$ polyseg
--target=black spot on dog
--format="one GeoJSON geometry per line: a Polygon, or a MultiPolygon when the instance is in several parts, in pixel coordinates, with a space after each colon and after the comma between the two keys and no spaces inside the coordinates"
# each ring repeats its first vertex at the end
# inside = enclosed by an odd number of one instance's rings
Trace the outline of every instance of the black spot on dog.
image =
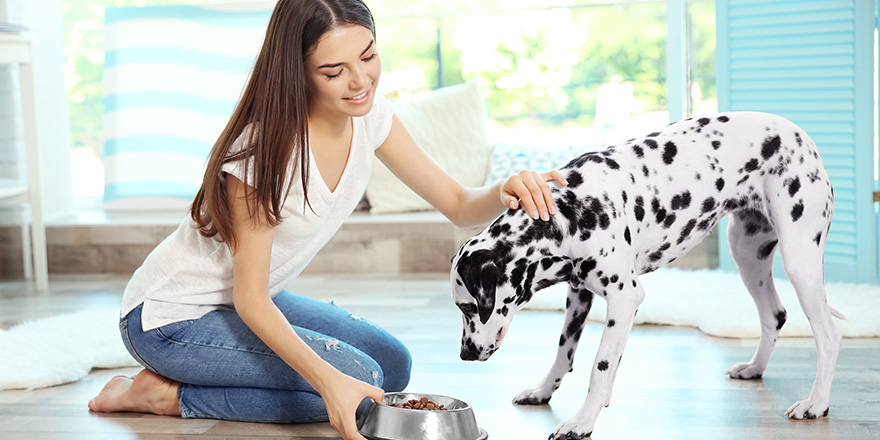
{"type": "Polygon", "coordinates": [[[598,363],[597,367],[599,371],[605,371],[608,369],[609,365],[608,361],[604,360],[598,363]]]}
{"type": "Polygon", "coordinates": [[[637,196],[635,200],[635,206],[633,209],[637,221],[642,221],[644,217],[645,213],[644,206],[644,200],[642,196],[637,196]]]}
{"type": "Polygon", "coordinates": [[[737,185],[740,185],[747,181],[749,179],[750,175],[746,175],[740,179],[737,183],[737,185]]]}
{"type": "Polygon", "coordinates": [[[659,147],[658,146],[657,142],[652,139],[647,139],[643,142],[651,149],[656,149],[659,147]]]}
{"type": "Polygon", "coordinates": [[[689,191],[682,192],[683,193],[676,195],[672,198],[671,205],[672,210],[678,210],[685,209],[689,207],[691,203],[691,195],[689,191]]]}
{"type": "Polygon", "coordinates": [[[778,152],[781,146],[781,141],[779,135],[774,137],[765,139],[762,145],[762,157],[766,160],[778,152]]]}
{"type": "Polygon", "coordinates": [[[644,156],[644,151],[639,145],[633,147],[633,150],[638,158],[643,158],[644,156]]]}
{"type": "Polygon", "coordinates": [[[578,279],[583,280],[587,278],[590,272],[596,268],[598,262],[593,258],[591,257],[581,262],[579,268],[578,279]]]}
{"type": "Polygon", "coordinates": [[[684,240],[688,238],[696,225],[697,222],[696,219],[691,219],[682,229],[679,237],[676,244],[681,244],[684,240]]]}
{"type": "Polygon", "coordinates": [[[672,142],[668,142],[664,145],[663,160],[666,165],[672,164],[677,153],[677,146],[672,142]]]}
{"type": "Polygon", "coordinates": [[[579,187],[583,182],[583,177],[579,172],[575,171],[571,171],[566,177],[568,183],[567,187],[573,189],[579,187]]]}
{"type": "Polygon", "coordinates": [[[609,158],[606,158],[605,161],[607,166],[611,169],[616,170],[620,168],[619,164],[615,161],[609,158]]]}
{"type": "Polygon", "coordinates": [[[701,118],[697,121],[701,128],[704,127],[710,123],[712,121],[708,118],[701,118]]]}
{"type": "Polygon", "coordinates": [[[759,164],[757,158],[753,158],[747,162],[744,167],[745,170],[749,172],[753,171],[757,169],[759,164]]]}
{"type": "Polygon", "coordinates": [[[791,216],[793,222],[794,222],[798,220],[802,217],[804,209],[804,206],[802,201],[800,201],[792,207],[791,216]]]}
{"type": "Polygon", "coordinates": [[[488,230],[489,234],[491,235],[493,239],[498,239],[499,236],[504,235],[508,235],[511,229],[510,224],[505,223],[501,223],[495,222],[488,230]]]}
{"type": "Polygon", "coordinates": [[[791,181],[789,185],[789,195],[792,197],[798,192],[801,186],[801,185],[800,181],[798,177],[796,177],[791,181]]]}
{"type": "Polygon", "coordinates": [[[642,169],[643,175],[646,177],[648,177],[650,174],[649,170],[647,166],[643,164],[642,169]]]}
{"type": "Polygon", "coordinates": [[[705,214],[715,209],[716,205],[716,202],[714,198],[710,197],[704,200],[702,204],[702,214],[705,214]]]}
{"type": "Polygon", "coordinates": [[[676,215],[674,214],[668,214],[665,218],[663,222],[663,226],[664,228],[668,228],[672,226],[676,219],[676,215]]]}
{"type": "Polygon", "coordinates": [[[629,227],[627,226],[624,231],[624,238],[627,243],[631,245],[631,233],[629,227]]]}
{"type": "Polygon", "coordinates": [[[536,242],[542,239],[548,239],[558,244],[562,242],[564,235],[557,222],[552,217],[550,221],[537,221],[529,222],[528,225],[529,225],[519,238],[516,245],[523,247],[536,242]]]}
{"type": "Polygon", "coordinates": [[[718,178],[715,182],[715,186],[716,188],[719,192],[724,188],[725,184],[725,182],[723,178],[718,178]]]}
{"type": "Polygon", "coordinates": [[[720,148],[721,144],[721,142],[717,140],[713,140],[711,144],[713,148],[713,149],[717,150],[720,148]]]}
{"type": "Polygon", "coordinates": [[[658,132],[654,132],[649,134],[648,133],[647,137],[656,137],[660,135],[660,133],[658,132]]]}
{"type": "Polygon", "coordinates": [[[613,320],[609,320],[607,324],[608,327],[613,327],[615,324],[615,320],[611,319],[613,320]]]}
{"type": "Polygon", "coordinates": [[[575,311],[572,316],[572,318],[565,330],[566,337],[571,338],[578,342],[581,335],[588,314],[592,305],[593,293],[585,289],[579,292],[579,297],[583,298],[582,301],[584,308],[579,311],[575,311]]]}
{"type": "Polygon", "coordinates": [[[821,237],[822,233],[820,232],[818,233],[817,233],[813,240],[817,245],[818,246],[819,246],[821,241],[821,237]]]}
{"type": "Polygon", "coordinates": [[[725,123],[729,121],[730,120],[729,117],[725,116],[722,115],[717,118],[718,121],[725,123]]]}
{"type": "Polygon", "coordinates": [[[781,310],[777,312],[775,316],[777,320],[777,331],[781,330],[781,329],[785,323],[787,318],[787,314],[785,310],[781,310]]]}
{"type": "Polygon", "coordinates": [[[779,240],[772,240],[766,242],[760,246],[759,245],[757,256],[758,260],[764,260],[768,258],[773,252],[779,240]]]}

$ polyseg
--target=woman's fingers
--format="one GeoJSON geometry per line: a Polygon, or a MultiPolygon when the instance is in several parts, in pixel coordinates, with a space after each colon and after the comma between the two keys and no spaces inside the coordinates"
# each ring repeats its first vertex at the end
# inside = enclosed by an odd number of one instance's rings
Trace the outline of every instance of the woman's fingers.
{"type": "Polygon", "coordinates": [[[555,170],[544,173],[524,170],[513,176],[502,186],[502,190],[507,196],[507,206],[511,209],[523,208],[528,215],[534,219],[540,218],[546,221],[550,220],[550,215],[554,215],[557,211],[549,181],[555,181],[563,186],[567,185],[567,181],[562,174],[555,170]]]}

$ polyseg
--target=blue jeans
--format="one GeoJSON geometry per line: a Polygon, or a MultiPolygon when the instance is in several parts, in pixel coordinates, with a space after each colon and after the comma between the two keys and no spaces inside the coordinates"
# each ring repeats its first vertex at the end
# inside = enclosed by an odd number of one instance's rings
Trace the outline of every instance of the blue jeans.
{"type": "MultiPolygon", "coordinates": [[[[327,421],[326,408],[320,396],[300,375],[281,359],[250,330],[234,310],[213,311],[196,320],[181,321],[143,332],[141,322],[142,305],[120,320],[120,330],[124,344],[133,357],[148,370],[179,383],[178,395],[181,416],[185,418],[207,418],[240,421],[278,423],[299,423],[327,421]]],[[[370,322],[330,304],[284,291],[275,297],[274,301],[303,341],[322,358],[345,374],[389,391],[402,391],[409,382],[411,363],[410,353],[400,341],[370,322]]]]}

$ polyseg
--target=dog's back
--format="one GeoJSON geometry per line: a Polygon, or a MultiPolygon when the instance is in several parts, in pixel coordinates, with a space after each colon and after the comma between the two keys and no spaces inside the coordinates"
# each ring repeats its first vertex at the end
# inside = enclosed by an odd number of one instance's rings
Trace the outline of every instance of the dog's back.
{"type": "Polygon", "coordinates": [[[678,258],[698,243],[726,213],[733,211],[756,220],[750,227],[757,228],[799,221],[806,210],[817,210],[826,222],[815,227],[810,239],[826,231],[830,220],[833,200],[830,183],[813,142],[799,127],[779,116],[753,112],[736,112],[681,121],[639,138],[635,138],[605,151],[585,154],[573,160],[561,170],[571,185],[555,190],[563,228],[570,229],[574,239],[588,244],[593,252],[616,252],[622,250],[613,244],[621,238],[630,246],[640,273],[649,272],[678,258]]]}

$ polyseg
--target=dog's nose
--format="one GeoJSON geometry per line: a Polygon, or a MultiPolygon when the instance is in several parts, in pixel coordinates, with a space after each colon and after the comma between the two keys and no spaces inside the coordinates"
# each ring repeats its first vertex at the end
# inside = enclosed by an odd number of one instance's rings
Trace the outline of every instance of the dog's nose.
{"type": "Polygon", "coordinates": [[[460,354],[460,358],[465,361],[473,361],[479,359],[479,351],[471,348],[462,348],[460,354]]]}

